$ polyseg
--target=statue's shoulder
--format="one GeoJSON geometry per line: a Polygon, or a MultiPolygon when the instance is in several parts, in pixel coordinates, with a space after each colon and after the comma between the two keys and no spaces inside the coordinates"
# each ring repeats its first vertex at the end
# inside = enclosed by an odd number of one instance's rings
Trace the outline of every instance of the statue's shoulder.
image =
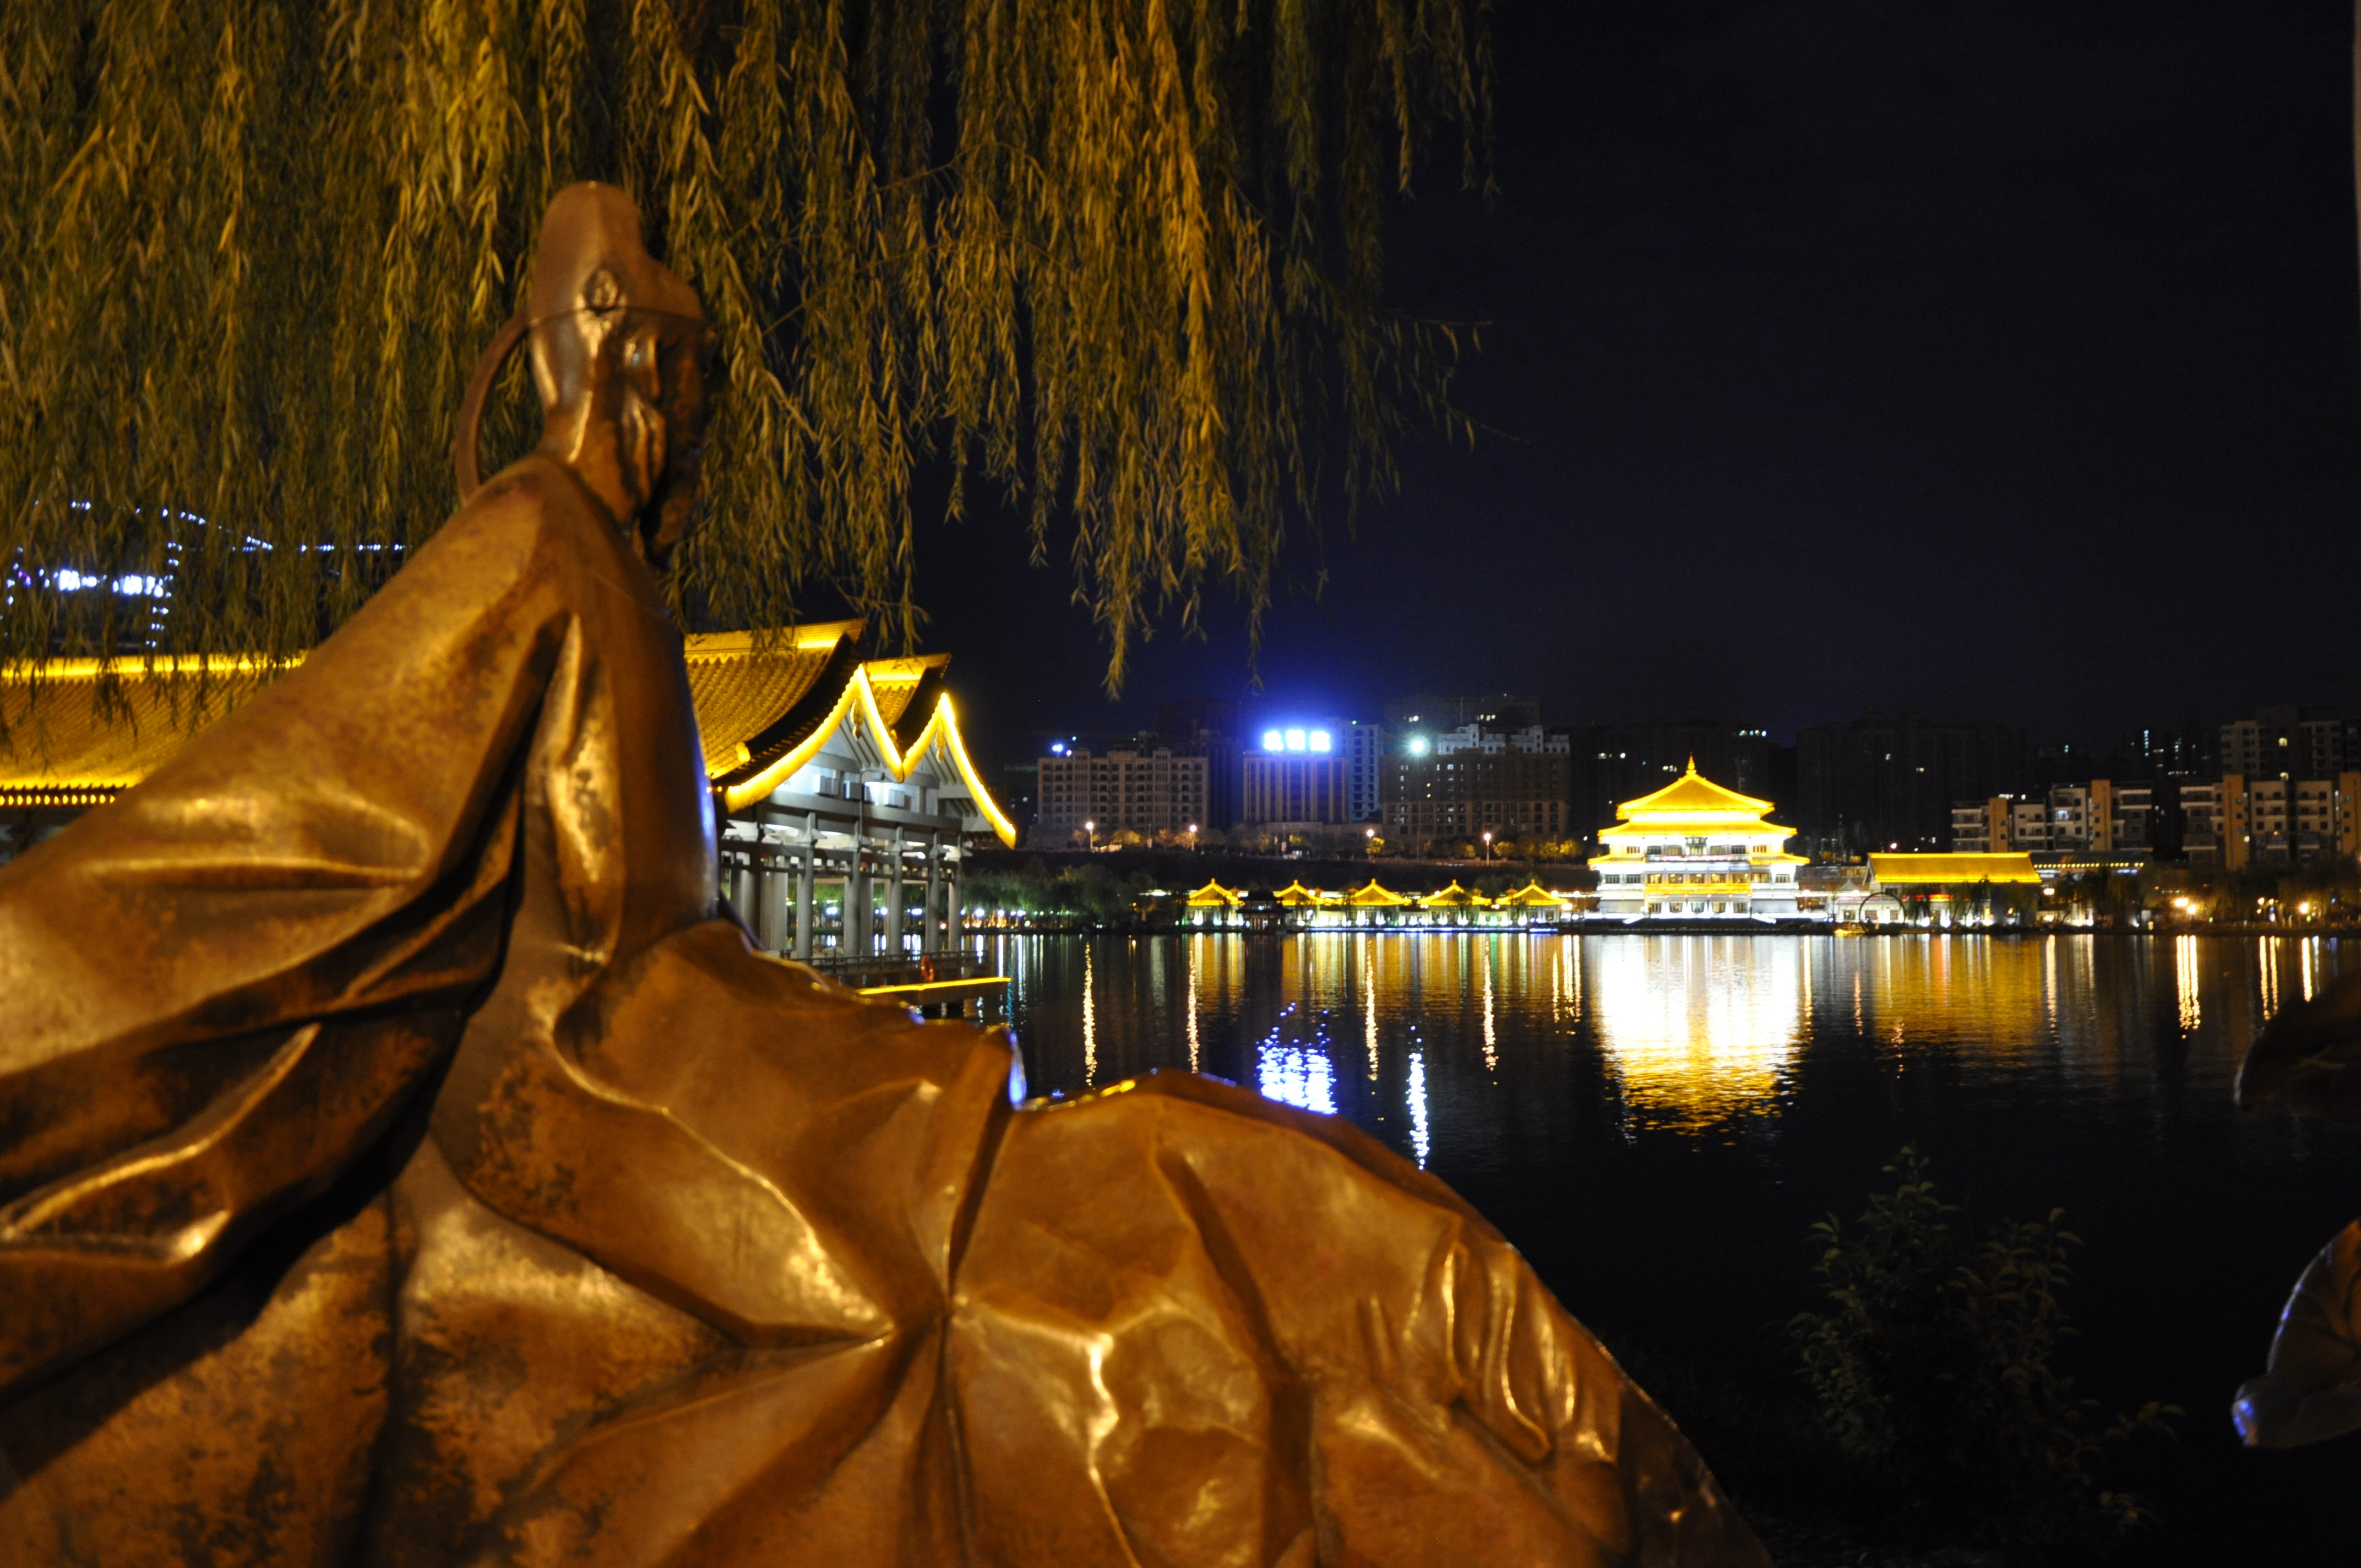
{"type": "Polygon", "coordinates": [[[389,607],[429,601],[448,607],[510,600],[519,590],[540,590],[564,598],[577,594],[590,583],[615,579],[630,552],[605,509],[565,466],[535,452],[512,462],[472,493],[378,597],[389,607]]]}
{"type": "Polygon", "coordinates": [[[554,538],[592,537],[615,531],[588,490],[563,465],[538,453],[530,453],[509,465],[468,496],[418,555],[422,563],[437,550],[515,548],[554,538]]]}

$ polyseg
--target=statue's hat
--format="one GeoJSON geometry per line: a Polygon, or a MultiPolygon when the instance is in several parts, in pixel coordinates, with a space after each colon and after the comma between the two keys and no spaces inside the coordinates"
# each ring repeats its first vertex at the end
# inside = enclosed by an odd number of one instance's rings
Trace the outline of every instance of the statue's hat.
{"type": "Polygon", "coordinates": [[[552,202],[543,220],[525,313],[530,325],[580,310],[604,312],[618,309],[651,312],[700,321],[705,317],[696,291],[645,250],[641,212],[627,192],[603,182],[583,181],[566,187],[552,202]]]}

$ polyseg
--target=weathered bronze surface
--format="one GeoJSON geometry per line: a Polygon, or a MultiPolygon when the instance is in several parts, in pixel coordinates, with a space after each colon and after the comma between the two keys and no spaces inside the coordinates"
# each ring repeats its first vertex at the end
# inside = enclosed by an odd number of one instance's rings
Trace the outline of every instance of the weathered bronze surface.
{"type": "Polygon", "coordinates": [[[1159,1077],[1060,1106],[1013,1107],[1016,1057],[1005,1034],[915,1020],[756,953],[716,911],[713,828],[678,644],[652,572],[691,514],[707,339],[694,296],[642,251],[637,212],[610,188],[575,186],[550,210],[524,330],[547,420],[541,448],[490,479],[343,632],[136,788],[0,872],[0,1560],[11,1563],[1767,1563],[1678,1432],[1464,1202],[1351,1128],[1205,1079],[1159,1077]]]}
{"type": "MultiPolygon", "coordinates": [[[[2233,1399],[2232,1419],[2247,1444],[2267,1447],[2296,1447],[2361,1429],[2361,1221],[2335,1235],[2302,1274],[2290,1296],[2271,1344],[2265,1374],[2243,1384],[2233,1399]]],[[[2251,1046],[2240,1071],[2237,1091],[2242,1106],[2278,1103],[2305,1113],[2348,1117],[2361,1111],[2361,976],[2346,976],[2318,995],[2280,1010],[2251,1046]]]]}

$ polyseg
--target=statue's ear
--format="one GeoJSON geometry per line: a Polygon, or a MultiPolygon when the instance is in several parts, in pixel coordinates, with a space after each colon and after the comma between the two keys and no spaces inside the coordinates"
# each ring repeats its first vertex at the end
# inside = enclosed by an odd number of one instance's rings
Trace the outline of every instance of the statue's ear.
{"type": "Polygon", "coordinates": [[[505,361],[525,336],[527,323],[521,313],[503,324],[475,366],[462,405],[454,452],[455,464],[461,500],[465,501],[480,487],[479,438],[484,402],[505,361]]]}

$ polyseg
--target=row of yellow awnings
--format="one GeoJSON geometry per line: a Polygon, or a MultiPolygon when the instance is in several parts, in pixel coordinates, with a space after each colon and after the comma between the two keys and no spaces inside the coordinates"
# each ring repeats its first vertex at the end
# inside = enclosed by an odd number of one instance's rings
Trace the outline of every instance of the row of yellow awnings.
{"type": "MultiPolygon", "coordinates": [[[[1422,895],[1404,895],[1385,888],[1373,879],[1367,886],[1340,894],[1308,888],[1298,881],[1272,894],[1276,903],[1286,908],[1388,909],[1411,907],[1435,909],[1565,910],[1573,899],[1541,888],[1536,882],[1495,900],[1454,883],[1442,891],[1422,895]]],[[[1235,908],[1243,905],[1245,894],[1212,881],[1187,895],[1188,908],[1235,908]]]]}
{"type": "Polygon", "coordinates": [[[1971,885],[1980,883],[2010,884],[2038,884],[2041,879],[2027,852],[1872,853],[1869,857],[1872,882],[1879,887],[1971,885]]]}

